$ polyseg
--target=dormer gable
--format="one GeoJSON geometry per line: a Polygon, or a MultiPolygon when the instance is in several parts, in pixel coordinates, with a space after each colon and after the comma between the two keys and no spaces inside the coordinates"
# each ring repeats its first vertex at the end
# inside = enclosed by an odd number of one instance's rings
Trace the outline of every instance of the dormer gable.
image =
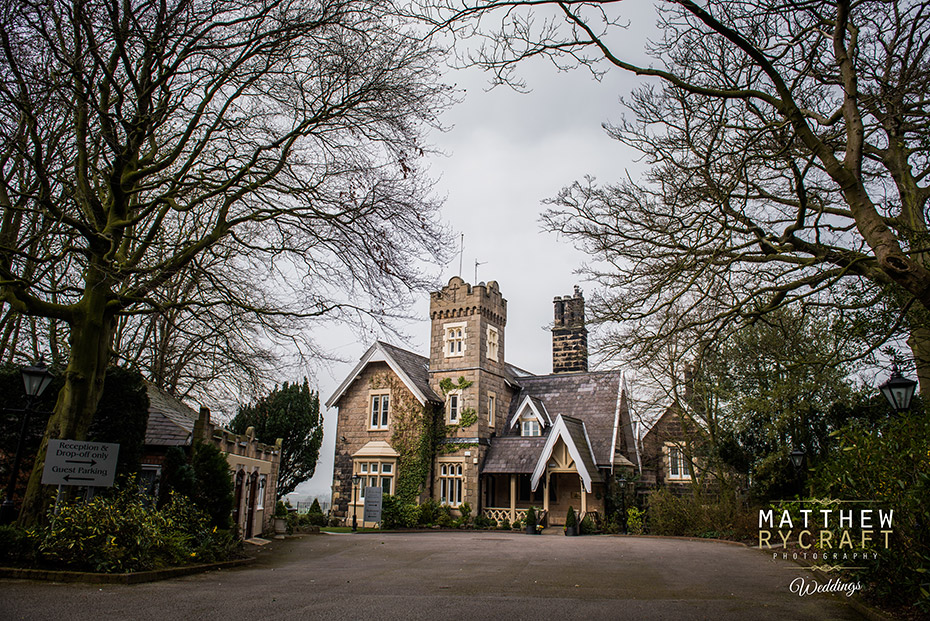
{"type": "Polygon", "coordinates": [[[530,395],[526,395],[522,400],[517,408],[508,425],[508,429],[513,429],[519,424],[521,431],[520,435],[525,435],[534,436],[543,435],[544,430],[552,424],[552,420],[543,402],[539,399],[530,395]],[[524,433],[527,426],[523,424],[534,420],[538,425],[538,433],[524,433]]]}

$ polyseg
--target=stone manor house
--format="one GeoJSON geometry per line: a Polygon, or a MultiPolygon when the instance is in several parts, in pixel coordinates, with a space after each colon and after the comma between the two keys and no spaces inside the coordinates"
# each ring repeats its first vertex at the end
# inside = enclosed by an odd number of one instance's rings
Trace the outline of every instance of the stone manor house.
{"type": "MultiPolygon", "coordinates": [[[[598,512],[603,516],[608,491],[614,478],[642,473],[642,456],[630,416],[628,390],[622,371],[589,372],[583,297],[577,287],[573,296],[555,297],[552,333],[552,375],[534,375],[505,362],[507,304],[495,281],[471,285],[456,276],[430,299],[431,336],[429,358],[380,341],[373,343],[325,405],[338,408],[332,503],[334,514],[349,520],[355,512],[362,521],[365,486],[381,487],[385,494],[395,494],[408,475],[403,469],[418,467],[414,481],[418,502],[429,498],[456,507],[467,501],[473,511],[498,520],[521,518],[530,505],[542,509],[544,524],[563,525],[569,506],[579,513],[598,512]],[[417,463],[414,443],[429,423],[442,430],[427,464],[417,463]]],[[[659,462],[668,462],[673,446],[661,446],[659,462]]]]}

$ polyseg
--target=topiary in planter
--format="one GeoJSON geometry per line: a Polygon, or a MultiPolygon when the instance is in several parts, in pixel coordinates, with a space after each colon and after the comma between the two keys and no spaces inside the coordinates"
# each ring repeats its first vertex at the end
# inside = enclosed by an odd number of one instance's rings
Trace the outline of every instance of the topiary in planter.
{"type": "Polygon", "coordinates": [[[569,507],[566,518],[565,527],[565,536],[575,536],[577,533],[577,520],[576,515],[572,506],[569,507]]]}
{"type": "Polygon", "coordinates": [[[530,507],[527,512],[525,520],[526,530],[526,534],[537,534],[536,523],[537,519],[536,512],[534,507],[530,507]]]}

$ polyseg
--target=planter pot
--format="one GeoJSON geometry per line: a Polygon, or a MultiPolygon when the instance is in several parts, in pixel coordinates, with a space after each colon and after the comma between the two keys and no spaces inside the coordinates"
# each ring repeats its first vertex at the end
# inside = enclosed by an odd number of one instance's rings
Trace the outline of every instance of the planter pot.
{"type": "Polygon", "coordinates": [[[527,524],[526,529],[526,534],[534,535],[539,534],[536,528],[535,524],[527,524]]]}
{"type": "Polygon", "coordinates": [[[576,526],[572,526],[570,527],[566,527],[565,530],[565,535],[568,536],[574,536],[578,535],[577,528],[576,526]]]}
{"type": "Polygon", "coordinates": [[[287,524],[286,519],[277,517],[273,519],[274,523],[274,530],[276,539],[284,539],[287,532],[287,524]]]}

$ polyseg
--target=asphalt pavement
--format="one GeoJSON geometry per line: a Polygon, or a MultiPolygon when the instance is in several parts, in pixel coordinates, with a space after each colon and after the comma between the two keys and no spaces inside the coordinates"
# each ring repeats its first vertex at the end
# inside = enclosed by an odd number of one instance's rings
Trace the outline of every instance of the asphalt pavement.
{"type": "Polygon", "coordinates": [[[489,531],[311,535],[274,542],[257,550],[257,561],[249,566],[136,585],[63,584],[13,579],[0,579],[0,619],[16,620],[235,620],[250,621],[292,619],[439,619],[461,621],[475,619],[537,620],[601,619],[738,620],[755,619],[861,619],[842,595],[792,593],[791,583],[797,578],[816,580],[810,571],[752,548],[709,541],[607,536],[551,537],[489,531]]]}

